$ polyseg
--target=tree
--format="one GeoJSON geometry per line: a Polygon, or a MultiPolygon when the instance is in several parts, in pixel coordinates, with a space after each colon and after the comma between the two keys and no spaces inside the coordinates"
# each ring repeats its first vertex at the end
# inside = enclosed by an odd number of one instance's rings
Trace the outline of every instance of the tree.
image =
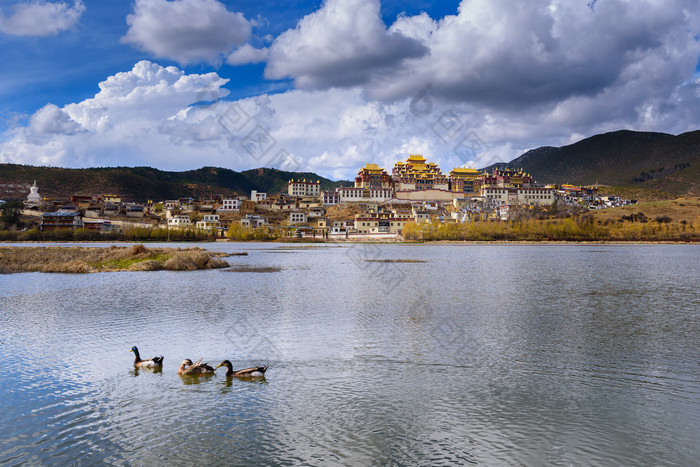
{"type": "Polygon", "coordinates": [[[10,227],[18,224],[20,220],[21,215],[23,208],[23,202],[15,200],[16,201],[10,201],[5,203],[0,206],[0,219],[3,223],[6,229],[9,229],[10,227]]]}

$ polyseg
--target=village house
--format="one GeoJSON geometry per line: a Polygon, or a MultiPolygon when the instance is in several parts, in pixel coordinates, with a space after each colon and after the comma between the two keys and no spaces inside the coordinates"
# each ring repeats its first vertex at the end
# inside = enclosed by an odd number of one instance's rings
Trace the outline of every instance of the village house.
{"type": "Polygon", "coordinates": [[[70,229],[74,230],[83,227],[83,220],[81,215],[78,212],[74,211],[65,211],[49,212],[41,214],[40,219],[39,231],[47,231],[61,229],[70,229]]]}
{"type": "Polygon", "coordinates": [[[219,231],[221,229],[220,220],[220,216],[216,214],[205,214],[202,220],[196,222],[195,227],[198,229],[213,232],[219,231]]]}
{"type": "Polygon", "coordinates": [[[120,199],[122,198],[117,195],[109,194],[103,194],[102,196],[101,194],[102,202],[106,203],[121,204],[122,200],[120,199]]]}
{"type": "Polygon", "coordinates": [[[177,210],[181,207],[180,206],[179,200],[165,200],[163,203],[165,210],[170,211],[177,210]]]}
{"type": "Polygon", "coordinates": [[[416,223],[429,222],[430,220],[430,213],[426,210],[417,209],[413,210],[413,218],[416,223]]]}
{"type": "Polygon", "coordinates": [[[320,194],[320,180],[314,181],[304,179],[302,180],[295,180],[291,179],[288,184],[288,193],[290,196],[301,197],[318,197],[320,194]]]}
{"type": "Polygon", "coordinates": [[[246,215],[246,216],[240,219],[240,224],[245,227],[250,228],[255,228],[262,227],[268,225],[267,219],[263,217],[259,216],[250,215],[246,215]]]}
{"type": "Polygon", "coordinates": [[[167,218],[167,226],[170,228],[188,228],[191,224],[191,220],[189,216],[181,214],[173,215],[167,218]]]}
{"type": "Polygon", "coordinates": [[[89,219],[83,218],[83,227],[91,231],[103,233],[108,233],[113,232],[118,230],[110,221],[102,219],[89,219]]]}
{"type": "Polygon", "coordinates": [[[354,232],[355,228],[355,220],[340,220],[336,221],[332,221],[330,228],[330,234],[341,234],[345,235],[350,232],[354,232]]]}
{"type": "Polygon", "coordinates": [[[97,200],[91,196],[83,195],[72,195],[70,198],[70,203],[74,205],[79,209],[85,209],[91,204],[97,200]]]}
{"type": "Polygon", "coordinates": [[[222,206],[217,211],[230,212],[236,212],[240,210],[241,203],[240,199],[227,197],[222,199],[222,206]]]}
{"type": "Polygon", "coordinates": [[[394,211],[384,211],[380,212],[371,212],[355,215],[354,229],[357,233],[362,234],[392,233],[393,234],[401,233],[406,222],[413,220],[411,215],[398,214],[394,211]]]}
{"type": "Polygon", "coordinates": [[[303,211],[295,211],[289,213],[289,220],[290,224],[295,225],[300,224],[307,223],[308,219],[307,213],[303,211]]]}
{"type": "Polygon", "coordinates": [[[321,196],[322,200],[322,204],[325,206],[332,205],[336,205],[340,204],[340,195],[337,190],[325,190],[321,196]]]}
{"type": "Polygon", "coordinates": [[[102,211],[102,215],[104,216],[111,217],[115,217],[119,215],[120,211],[120,204],[106,203],[103,206],[102,211]]]}
{"type": "Polygon", "coordinates": [[[250,199],[255,202],[257,203],[266,199],[267,198],[267,194],[265,193],[259,192],[256,190],[252,190],[250,199]]]}
{"type": "Polygon", "coordinates": [[[255,211],[256,205],[255,201],[249,200],[242,200],[240,203],[239,211],[243,214],[253,214],[255,211]]]}
{"type": "Polygon", "coordinates": [[[100,203],[91,203],[85,210],[85,212],[84,217],[89,218],[97,218],[102,216],[104,206],[100,203]]]}
{"type": "Polygon", "coordinates": [[[309,207],[306,211],[309,219],[321,217],[325,215],[325,209],[321,207],[309,207]]]}
{"type": "Polygon", "coordinates": [[[145,208],[143,205],[135,203],[129,203],[124,206],[125,210],[126,217],[137,218],[143,218],[145,214],[145,208]]]}

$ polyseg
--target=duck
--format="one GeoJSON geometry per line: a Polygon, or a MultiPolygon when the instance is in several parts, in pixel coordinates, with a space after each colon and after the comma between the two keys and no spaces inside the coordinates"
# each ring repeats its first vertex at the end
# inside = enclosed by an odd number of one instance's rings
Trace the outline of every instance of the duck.
{"type": "Polygon", "coordinates": [[[194,363],[190,359],[186,359],[182,361],[182,362],[178,370],[178,375],[198,375],[213,374],[215,373],[215,369],[206,363],[202,363],[203,358],[194,363]]]}
{"type": "Polygon", "coordinates": [[[226,377],[264,377],[264,374],[268,367],[269,366],[262,366],[252,367],[235,371],[233,369],[231,362],[228,360],[224,360],[215,368],[217,369],[223,366],[227,367],[226,377]]]}
{"type": "Polygon", "coordinates": [[[134,346],[129,350],[135,354],[134,366],[137,368],[162,368],[164,356],[156,356],[149,359],[141,360],[139,352],[138,347],[134,346]]]}

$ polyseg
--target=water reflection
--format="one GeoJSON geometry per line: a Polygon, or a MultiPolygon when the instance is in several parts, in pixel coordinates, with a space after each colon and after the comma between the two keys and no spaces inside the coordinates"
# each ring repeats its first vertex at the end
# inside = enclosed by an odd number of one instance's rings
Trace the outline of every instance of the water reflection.
{"type": "Polygon", "coordinates": [[[184,385],[196,385],[208,382],[216,378],[216,374],[203,374],[199,375],[180,375],[180,378],[184,385]]]}
{"type": "Polygon", "coordinates": [[[224,377],[225,381],[225,387],[229,388],[236,384],[258,384],[267,385],[268,383],[267,379],[263,376],[259,377],[224,377]]]}
{"type": "Polygon", "coordinates": [[[700,455],[695,438],[700,411],[700,378],[697,365],[700,338],[698,248],[683,246],[581,246],[423,245],[388,245],[351,253],[353,246],[294,248],[287,254],[266,254],[277,247],[216,243],[206,248],[249,252],[231,261],[246,269],[275,268],[272,274],[212,271],[95,274],[86,276],[29,274],[0,276],[0,357],[3,361],[0,464],[97,463],[133,464],[340,465],[630,465],[692,465],[700,455]],[[180,378],[176,365],[194,351],[212,362],[230,359],[235,369],[262,363],[271,367],[268,379],[244,380],[218,375],[180,378]],[[165,355],[163,370],[133,369],[133,356],[124,351],[135,343],[165,355]],[[425,263],[387,263],[352,260],[414,258],[425,263]]]}
{"type": "Polygon", "coordinates": [[[151,374],[162,374],[164,368],[160,367],[135,367],[130,373],[135,377],[139,376],[140,373],[151,374]]]}

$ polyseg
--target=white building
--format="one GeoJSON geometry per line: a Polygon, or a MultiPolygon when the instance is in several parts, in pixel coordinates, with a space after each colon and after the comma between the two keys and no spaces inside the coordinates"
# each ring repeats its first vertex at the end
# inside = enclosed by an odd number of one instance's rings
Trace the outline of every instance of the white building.
{"type": "Polygon", "coordinates": [[[241,204],[241,200],[236,198],[224,198],[222,203],[222,207],[219,208],[218,211],[224,211],[224,212],[228,211],[230,212],[235,211],[239,211],[241,204]]]}
{"type": "Polygon", "coordinates": [[[208,214],[204,215],[202,220],[196,223],[196,228],[201,230],[214,231],[220,229],[220,216],[215,214],[208,214]]]}
{"type": "Polygon", "coordinates": [[[263,200],[267,199],[266,193],[260,193],[256,191],[258,190],[252,190],[250,199],[256,203],[263,200]]]}
{"type": "Polygon", "coordinates": [[[288,189],[288,193],[290,196],[301,197],[318,197],[320,194],[320,180],[315,181],[299,180],[293,180],[293,179],[289,181],[288,189]]]}
{"type": "Polygon", "coordinates": [[[517,188],[517,200],[519,204],[542,205],[550,205],[554,204],[556,191],[552,188],[530,187],[517,188]]]}
{"type": "Polygon", "coordinates": [[[173,215],[167,219],[168,227],[179,228],[185,228],[191,226],[191,221],[188,215],[173,215]]]}
{"type": "Polygon", "coordinates": [[[352,221],[332,221],[331,228],[331,234],[344,234],[349,231],[354,230],[354,220],[352,221]]]}
{"type": "Polygon", "coordinates": [[[322,193],[322,205],[336,205],[340,204],[340,196],[337,190],[327,190],[322,193]]]}
{"type": "Polygon", "coordinates": [[[298,212],[290,212],[290,224],[298,224],[305,223],[308,221],[308,217],[306,212],[302,211],[298,212]]]}
{"type": "Polygon", "coordinates": [[[551,188],[531,187],[514,188],[498,187],[483,187],[480,194],[489,201],[497,205],[502,204],[550,205],[555,202],[555,190],[551,188]]]}
{"type": "Polygon", "coordinates": [[[336,189],[339,196],[340,203],[383,202],[390,200],[393,195],[393,189],[389,188],[382,188],[378,187],[374,188],[348,187],[340,187],[336,189]]]}
{"type": "Polygon", "coordinates": [[[241,225],[245,227],[256,228],[264,226],[268,224],[266,218],[259,216],[249,215],[245,215],[247,216],[240,220],[241,225]]]}

